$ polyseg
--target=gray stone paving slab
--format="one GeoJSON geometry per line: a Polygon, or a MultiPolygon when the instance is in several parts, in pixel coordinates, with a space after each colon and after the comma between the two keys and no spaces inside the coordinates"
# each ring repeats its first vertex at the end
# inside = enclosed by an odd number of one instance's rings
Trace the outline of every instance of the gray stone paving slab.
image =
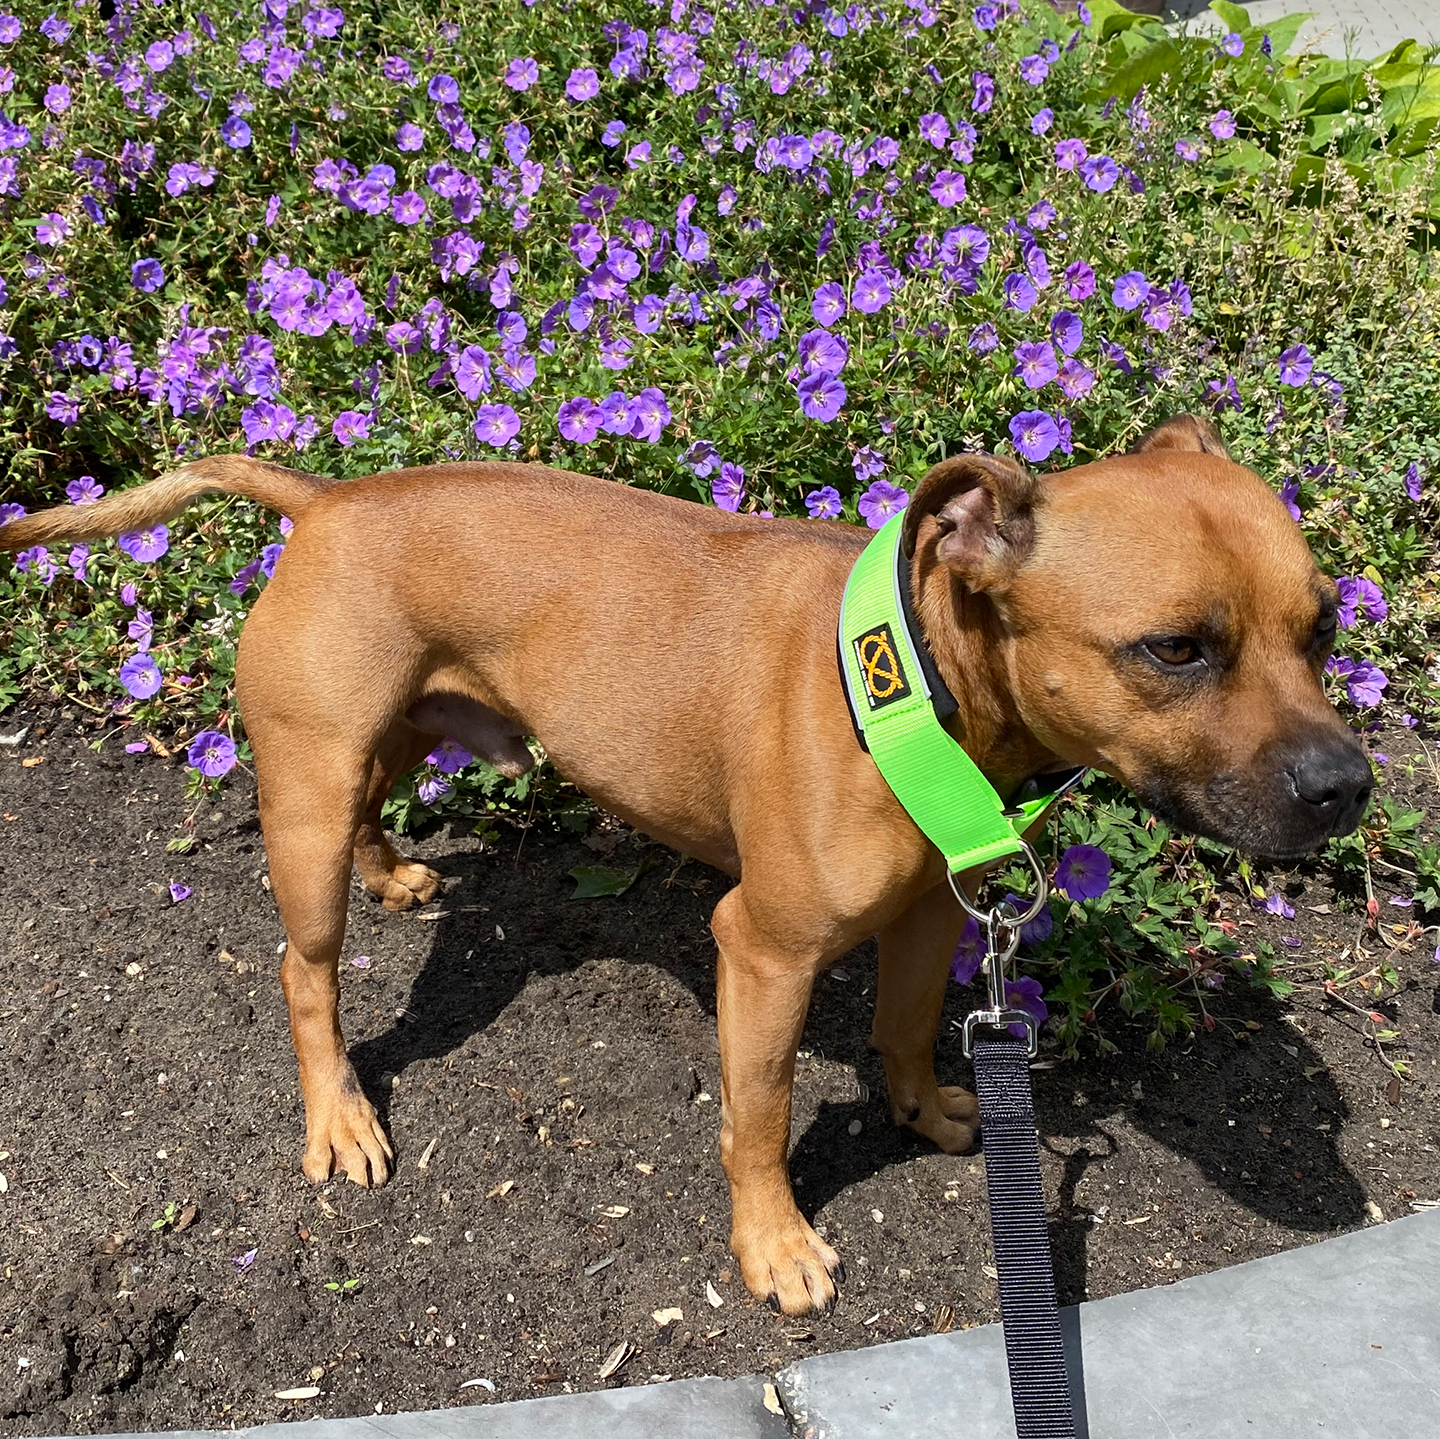
{"type": "MultiPolygon", "coordinates": [[[[768,1411],[763,1405],[763,1376],[736,1380],[704,1379],[652,1384],[502,1404],[473,1404],[428,1412],[370,1415],[353,1418],[306,1420],[233,1431],[237,1436],[258,1436],[262,1439],[790,1439],[791,1429],[784,1419],[768,1411]]],[[[215,1431],[175,1431],[166,1439],[216,1439],[215,1431]]],[[[144,1436],[121,1435],[112,1439],[148,1439],[144,1436]]]]}
{"type": "MultiPolygon", "coordinates": [[[[1073,1377],[1080,1368],[1092,1439],[1225,1439],[1239,1435],[1278,1439],[1331,1435],[1352,1439],[1436,1439],[1440,1434],[1440,1211],[1428,1212],[1171,1285],[1085,1304],[1063,1312],[1073,1377]]],[[[1001,1331],[995,1326],[811,1358],[783,1370],[777,1380],[800,1439],[909,1439],[928,1434],[953,1439],[1014,1439],[1001,1331]]]]}
{"type": "MultiPolygon", "coordinates": [[[[1313,16],[1301,29],[1292,50],[1309,47],[1334,57],[1374,58],[1392,51],[1402,40],[1413,39],[1425,44],[1440,43],[1440,0],[1253,0],[1244,6],[1255,25],[1268,25],[1288,14],[1305,11],[1313,16]]],[[[1194,18],[1198,23],[1223,28],[1208,11],[1208,0],[1180,0],[1167,7],[1167,14],[1176,18],[1194,18]]]]}

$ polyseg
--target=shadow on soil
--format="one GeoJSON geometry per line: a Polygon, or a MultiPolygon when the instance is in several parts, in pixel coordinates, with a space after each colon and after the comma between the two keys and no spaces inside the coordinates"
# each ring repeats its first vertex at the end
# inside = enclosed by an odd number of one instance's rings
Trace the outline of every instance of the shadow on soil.
{"type": "MultiPolygon", "coordinates": [[[[1237,1204],[1278,1224],[1319,1234],[1353,1228],[1365,1219],[1365,1195],[1335,1144],[1349,1109],[1319,1055],[1268,995],[1235,993],[1227,998],[1225,1021],[1238,1037],[1225,1043],[1194,1041],[1155,1057],[1145,1054],[1143,1030],[1112,1033],[1122,1052],[1035,1072],[1037,1113],[1047,1149],[1064,1160],[1058,1207],[1052,1215],[1052,1238],[1061,1300],[1072,1303],[1085,1295],[1087,1241],[1098,1215],[1076,1192],[1090,1165],[1116,1153],[1109,1123],[1121,1112],[1152,1138],[1188,1160],[1237,1204]]],[[[477,926],[460,917],[439,921],[425,967],[411,991],[404,1020],[351,1050],[357,1073],[384,1120],[388,1119],[389,1077],[421,1059],[445,1056],[496,1021],[530,976],[567,974],[591,953],[585,903],[576,903],[573,923],[541,944],[519,943],[474,960],[477,926]]],[[[885,1121],[883,1069],[865,1048],[875,956],[871,944],[842,960],[855,983],[816,985],[804,1046],[849,1063],[870,1087],[878,1117],[863,1147],[846,1141],[855,1105],[824,1102],[792,1148],[791,1167],[802,1207],[811,1217],[845,1189],[882,1170],[911,1161],[924,1142],[885,1121]]],[[[714,1015],[714,948],[676,945],[677,921],[692,935],[730,883],[726,877],[691,864],[682,873],[709,877],[708,886],[666,885],[661,864],[625,895],[641,945],[633,957],[661,965],[714,1015]]],[[[452,912],[485,899],[507,857],[457,853],[437,863],[453,880],[443,903],[452,912]]],[[[952,1021],[965,1013],[971,995],[951,989],[937,1049],[937,1074],[971,1083],[952,1021]]],[[[570,884],[557,875],[563,889],[533,899],[537,932],[570,884]]]]}

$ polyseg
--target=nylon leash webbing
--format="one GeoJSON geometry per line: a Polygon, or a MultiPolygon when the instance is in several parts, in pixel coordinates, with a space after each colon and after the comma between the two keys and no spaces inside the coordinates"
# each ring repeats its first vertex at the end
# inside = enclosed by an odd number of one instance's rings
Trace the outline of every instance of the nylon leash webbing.
{"type": "Polygon", "coordinates": [[[1056,1291],[1039,1168],[1039,1150],[1026,1040],[1003,1034],[976,1036],[973,1047],[976,1090],[980,1112],[989,1207],[1006,1353],[1017,1439],[1075,1439],[1076,1429],[1073,1404],[1060,1329],[1056,1291]]]}

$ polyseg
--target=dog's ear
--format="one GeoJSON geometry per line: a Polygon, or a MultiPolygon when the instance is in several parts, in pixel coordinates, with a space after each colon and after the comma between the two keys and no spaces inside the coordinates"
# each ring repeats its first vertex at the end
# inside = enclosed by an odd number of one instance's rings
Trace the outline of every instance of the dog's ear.
{"type": "Polygon", "coordinates": [[[1143,436],[1132,448],[1130,453],[1135,454],[1164,450],[1201,452],[1229,459],[1230,455],[1213,423],[1207,417],[1191,414],[1181,414],[1172,418],[1143,436]]]}
{"type": "Polygon", "coordinates": [[[912,555],[925,530],[925,542],[936,535],[936,557],[976,592],[994,588],[1003,583],[1034,546],[1033,511],[1041,496],[1040,481],[1016,461],[985,454],[961,454],[933,466],[921,480],[907,508],[902,537],[905,554],[912,555]]]}

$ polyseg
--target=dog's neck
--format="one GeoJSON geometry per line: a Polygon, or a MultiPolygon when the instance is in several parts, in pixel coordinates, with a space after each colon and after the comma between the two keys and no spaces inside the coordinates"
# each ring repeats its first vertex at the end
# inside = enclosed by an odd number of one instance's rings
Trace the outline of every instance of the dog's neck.
{"type": "Polygon", "coordinates": [[[935,559],[932,546],[911,559],[911,584],[916,617],[939,672],[959,707],[943,724],[1004,799],[1027,780],[1064,763],[1029,732],[1013,700],[999,622],[992,604],[985,596],[970,594],[946,566],[935,559]]]}

